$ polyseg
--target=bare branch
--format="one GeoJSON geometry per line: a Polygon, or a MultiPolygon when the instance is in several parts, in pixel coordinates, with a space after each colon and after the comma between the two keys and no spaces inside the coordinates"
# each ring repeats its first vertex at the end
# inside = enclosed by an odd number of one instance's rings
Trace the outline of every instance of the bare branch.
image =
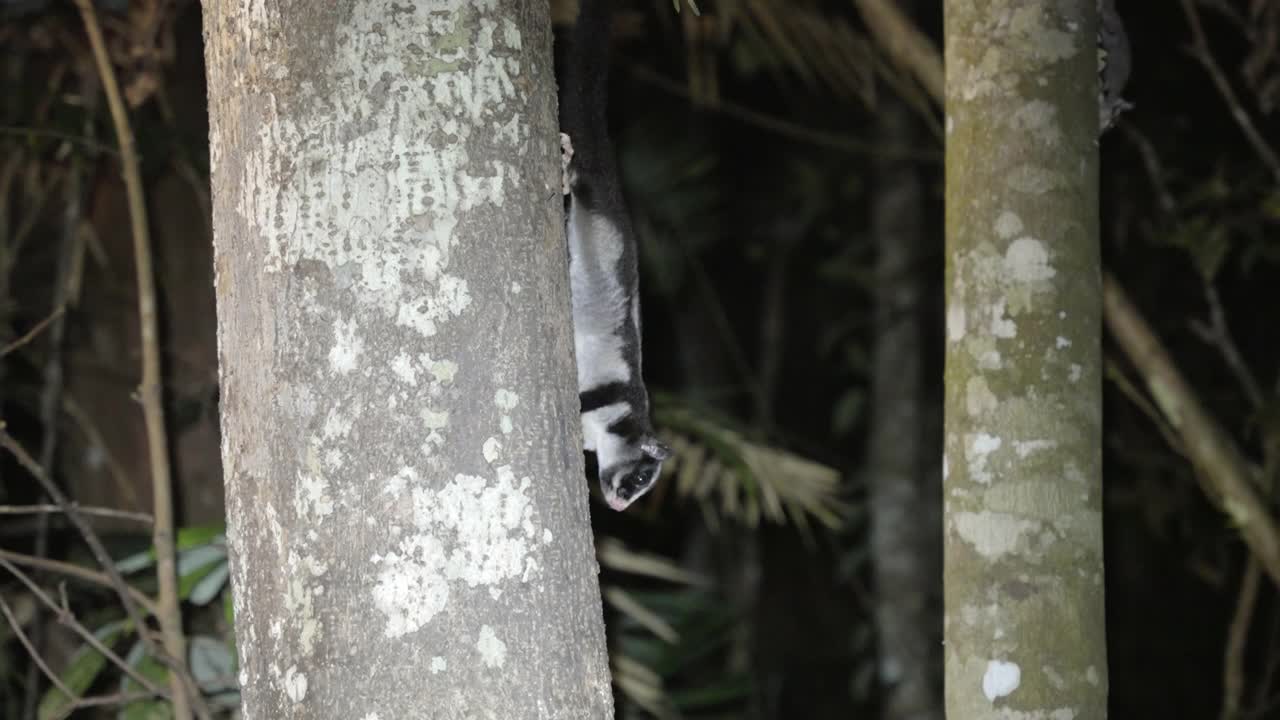
{"type": "MultiPolygon", "coordinates": [[[[161,371],[154,280],[145,202],[134,139],[119,86],[109,59],[96,14],[89,0],[76,0],[90,43],[113,121],[119,147],[133,236],[142,355],[142,376],[138,391],[148,438],[149,460],[152,476],[154,522],[152,535],[157,561],[159,619],[166,653],[178,664],[174,669],[185,668],[186,651],[179,605],[174,542],[172,482],[168,454],[168,443],[160,394],[161,371]]],[[[193,711],[181,676],[185,671],[172,673],[170,677],[174,716],[178,720],[190,720],[193,711]]]]}
{"type": "Polygon", "coordinates": [[[88,644],[127,674],[148,691],[149,696],[169,697],[168,693],[157,686],[103,643],[97,636],[76,619],[64,600],[60,603],[55,602],[28,576],[7,559],[0,557],[0,566],[5,568],[25,585],[57,618],[59,623],[69,628],[88,644]]]}
{"type": "Polygon", "coordinates": [[[1181,0],[1182,7],[1192,31],[1193,39],[1192,54],[1205,68],[1219,93],[1227,104],[1231,115],[1257,153],[1270,168],[1276,180],[1280,182],[1280,159],[1255,126],[1250,115],[1246,112],[1212,53],[1197,10],[1192,0],[1181,0]]]}
{"type": "Polygon", "coordinates": [[[1280,536],[1274,520],[1256,490],[1252,471],[1230,437],[1202,406],[1153,332],[1113,278],[1105,275],[1103,292],[1106,323],[1113,336],[1144,379],[1156,404],[1171,426],[1181,437],[1188,456],[1200,472],[1196,473],[1205,492],[1234,522],[1246,543],[1274,583],[1280,586],[1280,536]]]}
{"type": "Polygon", "coordinates": [[[0,349],[0,358],[4,357],[32,341],[42,331],[65,312],[65,307],[60,306],[35,325],[26,333],[12,342],[0,349]]]}
{"type": "MultiPolygon", "coordinates": [[[[14,564],[46,570],[109,589],[116,590],[116,586],[108,575],[76,564],[14,552],[0,548],[0,560],[5,560],[14,564]]],[[[155,614],[156,606],[153,600],[134,588],[128,587],[127,589],[133,602],[144,609],[150,616],[155,614]]]]}
{"type": "Polygon", "coordinates": [[[26,635],[17,619],[1,593],[0,595],[0,611],[5,617],[11,626],[15,635],[28,652],[33,661],[59,691],[74,702],[78,698],[49,667],[44,659],[37,650],[26,635]]]}
{"type": "MultiPolygon", "coordinates": [[[[72,501],[71,506],[84,515],[130,520],[145,524],[151,524],[154,520],[150,514],[103,507],[89,506],[82,506],[72,501]]],[[[0,505],[0,515],[42,514],[63,513],[63,509],[60,505],[44,504],[36,505],[0,505]]]]}
{"type": "Polygon", "coordinates": [[[1239,717],[1245,681],[1245,654],[1259,589],[1260,567],[1256,557],[1250,557],[1243,575],[1236,607],[1228,632],[1228,640],[1225,652],[1223,674],[1223,701],[1220,716],[1221,720],[1234,720],[1239,717]]]}

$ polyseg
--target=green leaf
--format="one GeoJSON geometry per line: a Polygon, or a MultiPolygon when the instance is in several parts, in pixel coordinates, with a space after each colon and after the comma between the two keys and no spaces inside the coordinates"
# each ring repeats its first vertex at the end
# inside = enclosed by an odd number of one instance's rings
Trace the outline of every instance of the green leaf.
{"type": "MultiPolygon", "coordinates": [[[[210,524],[212,525],[193,526],[178,529],[175,546],[179,553],[179,563],[182,563],[182,552],[206,546],[220,547],[225,555],[225,524],[210,524]]],[[[140,571],[155,564],[155,553],[153,547],[117,561],[116,566],[119,571],[126,574],[140,571]]],[[[183,572],[179,567],[179,575],[183,572]]]]}
{"type": "MultiPolygon", "coordinates": [[[[157,686],[164,687],[168,681],[168,669],[159,662],[145,653],[145,648],[141,642],[137,642],[132,647],[124,660],[140,674],[154,682],[157,686]]],[[[147,699],[137,701],[122,708],[117,715],[117,720],[170,720],[172,716],[172,708],[168,702],[159,700],[147,699]]],[[[120,690],[124,694],[141,692],[145,689],[128,675],[121,675],[120,690]]]]}
{"type": "Polygon", "coordinates": [[[237,687],[236,668],[236,659],[230,648],[216,638],[205,636],[192,636],[189,640],[189,662],[192,675],[204,693],[215,693],[233,689],[237,687]]]}
{"type": "Polygon", "coordinates": [[[172,720],[172,708],[168,702],[160,700],[141,700],[125,706],[118,715],[118,720],[172,720]]]}
{"type": "MultiPolygon", "coordinates": [[[[83,644],[75,651],[69,664],[60,677],[63,683],[78,696],[82,696],[93,683],[107,664],[107,659],[99,652],[87,644],[83,644]]],[[[41,720],[45,720],[62,716],[70,700],[57,687],[52,687],[44,694],[38,707],[37,717],[41,720]]],[[[94,636],[104,644],[110,646],[127,630],[132,631],[127,621],[116,621],[103,626],[96,631],[94,636]]]]}
{"type": "Polygon", "coordinates": [[[188,599],[197,606],[203,606],[209,603],[222,589],[226,585],[229,574],[229,565],[225,560],[219,564],[212,566],[209,570],[191,589],[188,599]]]}

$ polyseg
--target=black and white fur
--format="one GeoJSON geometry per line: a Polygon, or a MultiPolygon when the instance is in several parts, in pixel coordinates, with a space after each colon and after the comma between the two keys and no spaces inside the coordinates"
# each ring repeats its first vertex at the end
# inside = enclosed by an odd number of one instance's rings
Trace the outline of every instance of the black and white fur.
{"type": "Polygon", "coordinates": [[[617,511],[623,510],[652,488],[670,451],[657,437],[650,422],[648,395],[642,378],[637,256],[635,237],[622,193],[614,151],[606,125],[610,0],[583,0],[565,57],[560,90],[560,115],[565,166],[566,226],[569,247],[575,347],[585,450],[596,453],[600,485],[607,505],[617,511]]]}

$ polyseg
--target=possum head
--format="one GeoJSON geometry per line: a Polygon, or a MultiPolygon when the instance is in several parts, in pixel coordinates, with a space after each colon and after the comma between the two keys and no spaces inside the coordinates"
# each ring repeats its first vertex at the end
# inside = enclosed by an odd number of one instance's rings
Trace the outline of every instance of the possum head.
{"type": "Polygon", "coordinates": [[[670,448],[651,435],[627,447],[628,452],[619,453],[608,466],[601,466],[599,474],[601,488],[606,504],[615,511],[622,511],[652,488],[659,476],[663,463],[671,454],[670,448]]]}

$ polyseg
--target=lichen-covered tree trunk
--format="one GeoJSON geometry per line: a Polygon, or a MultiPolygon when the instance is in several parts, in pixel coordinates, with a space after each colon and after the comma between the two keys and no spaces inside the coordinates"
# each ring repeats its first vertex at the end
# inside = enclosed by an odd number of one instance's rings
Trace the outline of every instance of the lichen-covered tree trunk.
{"type": "Polygon", "coordinates": [[[431,2],[268,0],[254,3],[209,2],[205,8],[216,246],[215,257],[228,526],[245,717],[362,720],[406,718],[612,718],[613,712],[581,454],[573,365],[549,16],[545,2],[437,0],[431,2]]]}
{"type": "Polygon", "coordinates": [[[948,0],[945,6],[947,110],[946,197],[947,215],[947,327],[944,478],[946,697],[948,718],[968,720],[983,718],[1105,718],[1107,693],[1101,512],[1100,261],[1098,237],[1096,0],[948,0]]]}

